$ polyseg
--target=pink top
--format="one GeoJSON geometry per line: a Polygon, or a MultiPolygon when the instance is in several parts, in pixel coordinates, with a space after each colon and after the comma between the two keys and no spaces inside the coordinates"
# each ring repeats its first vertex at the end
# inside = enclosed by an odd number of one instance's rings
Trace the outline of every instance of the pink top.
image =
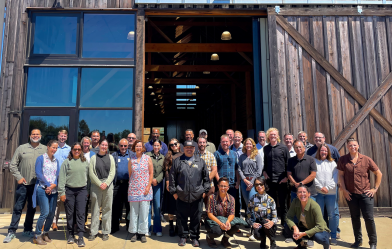
{"type": "Polygon", "coordinates": [[[132,171],[129,182],[128,197],[128,201],[130,202],[151,201],[153,196],[152,190],[151,186],[148,195],[144,195],[144,191],[149,183],[149,156],[144,154],[142,156],[139,163],[137,163],[137,158],[135,153],[131,157],[132,171]]]}

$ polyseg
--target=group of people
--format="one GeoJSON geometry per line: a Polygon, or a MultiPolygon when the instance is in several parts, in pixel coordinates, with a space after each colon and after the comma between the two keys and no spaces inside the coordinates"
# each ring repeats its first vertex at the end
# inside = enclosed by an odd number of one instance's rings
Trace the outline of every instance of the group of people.
{"type": "Polygon", "coordinates": [[[159,140],[160,134],[158,129],[152,129],[151,140],[144,144],[133,132],[119,141],[118,150],[110,154],[108,140],[101,139],[99,131],[92,131],[91,137],[85,137],[71,146],[66,144],[68,134],[66,130],[59,131],[57,140],[50,140],[46,147],[40,143],[42,133],[37,128],[31,131],[30,142],[19,146],[15,152],[10,165],[10,171],[18,182],[12,219],[4,243],[9,243],[14,238],[25,203],[28,203],[23,235],[33,237],[33,243],[44,245],[51,242],[48,230],[56,231],[61,206],[64,202],[67,221],[67,243],[85,247],[84,235],[89,203],[91,210],[91,226],[88,240],[93,241],[98,237],[100,221],[102,224],[102,241],[109,240],[109,235],[119,231],[124,207],[126,211],[126,228],[130,235],[131,242],[147,242],[147,237],[153,235],[162,236],[161,214],[169,214],[169,236],[180,236],[178,246],[185,246],[189,237],[194,248],[200,246],[200,227],[203,223],[207,232],[206,241],[211,248],[218,247],[214,239],[223,235],[220,243],[226,248],[232,248],[229,239],[244,225],[250,227],[249,240],[259,240],[261,249],[267,248],[267,236],[270,241],[270,249],[276,249],[276,235],[279,219],[287,243],[294,241],[299,249],[309,247],[316,241],[326,249],[336,244],[339,237],[339,219],[338,196],[340,187],[349,206],[355,239],[350,248],[359,248],[362,244],[360,212],[364,218],[371,248],[376,249],[377,237],[373,216],[374,196],[381,182],[382,174],[371,158],[359,153],[359,142],[351,137],[347,142],[348,154],[340,157],[338,150],[330,144],[326,144],[324,134],[318,131],[314,135],[315,145],[310,144],[304,131],[298,132],[298,141],[290,133],[283,135],[284,145],[280,139],[279,132],[275,127],[258,133],[258,144],[251,138],[243,139],[243,133],[229,129],[221,136],[218,148],[207,140],[208,134],[206,130],[200,130],[196,143],[191,128],[185,131],[186,142],[181,143],[174,137],[167,144],[159,140]],[[40,206],[40,215],[33,233],[33,222],[36,206],[40,206]],[[373,189],[369,184],[369,170],[377,176],[373,189]],[[245,220],[240,213],[241,205],[245,208],[245,220]],[[203,217],[203,204],[207,213],[203,217]]]}

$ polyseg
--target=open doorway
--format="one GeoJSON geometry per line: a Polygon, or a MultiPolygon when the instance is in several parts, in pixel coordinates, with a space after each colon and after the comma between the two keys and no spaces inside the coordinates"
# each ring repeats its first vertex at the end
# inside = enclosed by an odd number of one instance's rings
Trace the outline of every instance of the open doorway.
{"type": "MultiPolygon", "coordinates": [[[[252,44],[252,19],[248,17],[148,17],[146,28],[146,54],[144,126],[147,133],[154,127],[159,127],[164,129],[163,137],[165,142],[174,137],[183,142],[186,129],[193,129],[196,138],[200,129],[206,129],[208,133],[208,140],[218,145],[221,136],[228,129],[240,130],[245,138],[254,127],[253,61],[252,44]],[[223,35],[224,30],[230,32],[223,35]]],[[[148,134],[145,133],[144,140],[148,140],[148,134]]]]}

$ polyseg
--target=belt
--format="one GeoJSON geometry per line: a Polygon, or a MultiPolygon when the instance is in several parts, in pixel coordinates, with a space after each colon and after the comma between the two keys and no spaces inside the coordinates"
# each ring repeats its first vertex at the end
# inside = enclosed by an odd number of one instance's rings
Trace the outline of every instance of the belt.
{"type": "Polygon", "coordinates": [[[247,177],[245,178],[249,181],[252,181],[253,177],[247,177]]]}
{"type": "Polygon", "coordinates": [[[127,180],[117,180],[116,183],[116,185],[119,184],[127,183],[129,181],[127,180]]]}

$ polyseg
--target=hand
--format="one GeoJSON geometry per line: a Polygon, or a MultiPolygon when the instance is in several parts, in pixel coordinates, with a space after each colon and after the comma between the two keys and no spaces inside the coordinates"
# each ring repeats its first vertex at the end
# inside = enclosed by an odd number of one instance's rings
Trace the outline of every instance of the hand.
{"type": "Polygon", "coordinates": [[[229,221],[227,220],[226,224],[225,224],[227,231],[231,229],[231,225],[229,221]]]}
{"type": "Polygon", "coordinates": [[[51,194],[52,189],[49,187],[48,186],[45,190],[45,193],[49,195],[51,194]]]}
{"type": "Polygon", "coordinates": [[[56,188],[56,184],[51,184],[50,187],[52,189],[56,188]]]}
{"type": "Polygon", "coordinates": [[[107,184],[106,183],[102,183],[100,186],[101,189],[104,190],[107,188],[107,184]]]}
{"type": "Polygon", "coordinates": [[[297,235],[293,235],[293,238],[296,240],[298,240],[307,235],[306,234],[305,232],[301,232],[297,235]]]}
{"type": "Polygon", "coordinates": [[[63,202],[67,201],[66,200],[66,196],[64,195],[60,197],[60,200],[63,202]]]}
{"type": "Polygon", "coordinates": [[[296,226],[294,226],[293,229],[293,237],[296,241],[298,237],[300,232],[299,231],[298,227],[296,226]]]}
{"type": "Polygon", "coordinates": [[[173,196],[175,199],[176,201],[178,198],[178,196],[176,192],[173,196]]]}
{"type": "Polygon", "coordinates": [[[264,170],[263,175],[266,180],[269,179],[269,178],[266,172],[264,170]]]}
{"type": "Polygon", "coordinates": [[[280,181],[279,184],[284,183],[286,183],[288,179],[286,176],[285,178],[280,181]]]}
{"type": "Polygon", "coordinates": [[[206,194],[204,192],[202,198],[204,199],[206,194]]]}
{"type": "Polygon", "coordinates": [[[264,224],[264,228],[268,229],[273,228],[271,227],[275,224],[274,223],[273,221],[269,221],[268,219],[268,222],[264,224]]]}
{"type": "Polygon", "coordinates": [[[247,187],[248,186],[249,186],[250,183],[251,185],[250,180],[249,182],[246,178],[244,179],[243,180],[247,187]]]}
{"type": "Polygon", "coordinates": [[[27,183],[25,179],[26,178],[23,178],[19,180],[18,182],[19,186],[21,184],[26,184],[27,183]]]}
{"type": "Polygon", "coordinates": [[[155,186],[157,186],[158,183],[157,183],[156,179],[153,179],[152,181],[152,185],[155,186]]]}
{"type": "Polygon", "coordinates": [[[253,223],[253,228],[255,229],[259,229],[261,226],[261,224],[257,223],[253,223]]]}
{"type": "Polygon", "coordinates": [[[166,181],[166,188],[169,193],[169,183],[170,182],[166,181]]]}
{"type": "Polygon", "coordinates": [[[365,194],[369,197],[373,197],[377,190],[375,189],[371,189],[369,190],[365,190],[365,194]]]}
{"type": "Polygon", "coordinates": [[[147,186],[144,192],[144,195],[148,195],[148,194],[150,190],[150,186],[147,186]]]}
{"type": "Polygon", "coordinates": [[[239,189],[240,183],[241,182],[237,181],[235,187],[237,189],[239,189]]]}
{"type": "Polygon", "coordinates": [[[325,194],[327,194],[329,192],[327,188],[326,187],[322,187],[324,188],[321,188],[321,191],[325,194]]]}
{"type": "Polygon", "coordinates": [[[296,183],[298,182],[294,183],[295,188],[298,188],[300,185],[300,183],[296,183]]]}
{"type": "Polygon", "coordinates": [[[351,193],[349,191],[345,190],[343,190],[343,194],[345,198],[347,201],[351,201],[351,193]]]}
{"type": "Polygon", "coordinates": [[[219,225],[222,230],[226,230],[226,225],[224,223],[220,223],[219,225]]]}

